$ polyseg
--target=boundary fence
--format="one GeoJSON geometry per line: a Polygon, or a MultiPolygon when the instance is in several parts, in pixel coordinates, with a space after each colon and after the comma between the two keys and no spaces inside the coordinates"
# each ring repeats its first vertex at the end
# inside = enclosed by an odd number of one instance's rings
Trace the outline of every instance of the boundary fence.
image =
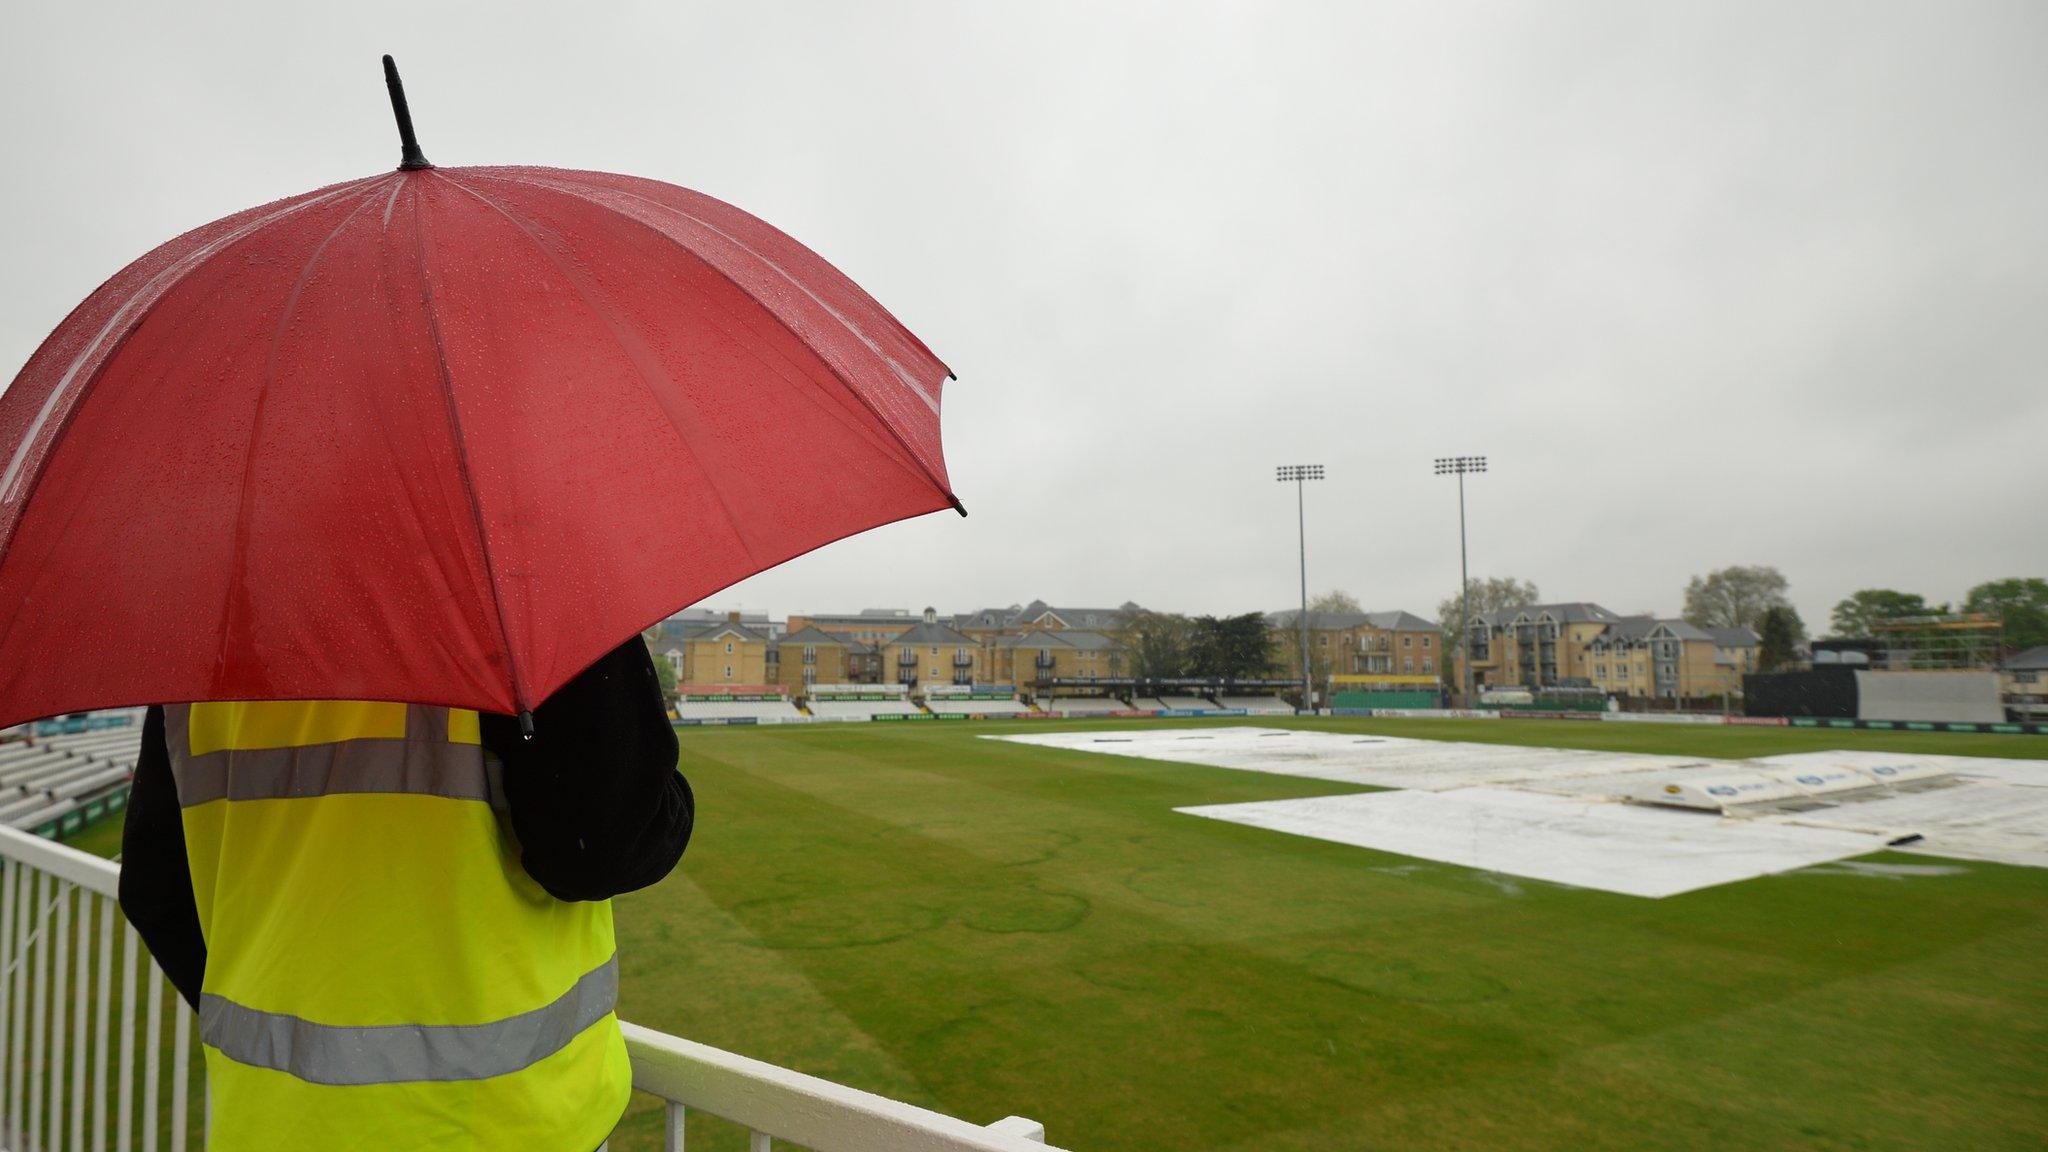
{"type": "MultiPolygon", "coordinates": [[[[118,864],[0,825],[0,1148],[33,1152],[181,1152],[204,1147],[207,1102],[193,1014],[176,994],[118,908],[118,864]]],[[[819,1152],[1046,1152],[1041,1124],[1015,1116],[984,1126],[624,1022],[635,1088],[664,1102],[665,1149],[682,1152],[685,1118],[691,1110],[736,1124],[747,1131],[750,1152],[770,1152],[777,1139],[819,1152]]]]}

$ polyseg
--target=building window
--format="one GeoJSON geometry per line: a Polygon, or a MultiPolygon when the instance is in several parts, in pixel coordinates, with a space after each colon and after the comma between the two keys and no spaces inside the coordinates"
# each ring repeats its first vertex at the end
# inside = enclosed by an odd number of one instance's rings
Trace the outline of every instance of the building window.
{"type": "Polygon", "coordinates": [[[803,662],[806,664],[815,664],[816,660],[816,651],[815,646],[808,645],[803,648],[803,662]]]}
{"type": "Polygon", "coordinates": [[[931,646],[929,656],[936,657],[939,655],[940,649],[936,646],[931,646]]]}
{"type": "Polygon", "coordinates": [[[731,680],[733,676],[732,666],[726,665],[724,668],[724,679],[731,680]]]}
{"type": "Polygon", "coordinates": [[[1596,665],[1593,670],[1593,679],[1604,680],[1606,677],[1606,667],[1603,665],[1596,665]]]}
{"type": "Polygon", "coordinates": [[[1404,635],[1402,638],[1404,648],[1412,648],[1413,637],[1410,635],[1404,635]]]}
{"type": "Polygon", "coordinates": [[[732,642],[729,641],[724,644],[724,652],[729,655],[733,653],[734,647],[732,642]]]}
{"type": "Polygon", "coordinates": [[[1319,644],[1320,647],[1327,648],[1329,643],[1329,638],[1327,634],[1320,634],[1318,638],[1319,644]]]}
{"type": "Polygon", "coordinates": [[[1412,674],[1414,670],[1414,662],[1412,658],[1404,658],[1403,663],[1403,670],[1404,674],[1412,674]]]}
{"type": "Polygon", "coordinates": [[[1430,636],[1426,635],[1422,638],[1422,647],[1426,650],[1431,647],[1432,639],[1430,636]]]}
{"type": "Polygon", "coordinates": [[[1429,658],[1424,658],[1422,662],[1422,670],[1424,674],[1431,674],[1435,671],[1433,659],[1429,658]]]}

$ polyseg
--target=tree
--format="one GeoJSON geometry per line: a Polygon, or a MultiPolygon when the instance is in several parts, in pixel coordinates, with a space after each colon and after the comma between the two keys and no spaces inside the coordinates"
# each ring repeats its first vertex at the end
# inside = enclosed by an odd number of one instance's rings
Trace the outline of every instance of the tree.
{"type": "Polygon", "coordinates": [[[1947,605],[1930,606],[1921,595],[1886,589],[1864,589],[1835,604],[1831,614],[1831,627],[1833,635],[1840,638],[1857,639],[1870,638],[1873,623],[1895,618],[1944,614],[1947,605]]]}
{"type": "Polygon", "coordinates": [[[1357,599],[1342,589],[1333,589],[1310,599],[1309,610],[1312,614],[1320,613],[1359,614],[1362,610],[1357,599]]]}
{"type": "MultiPolygon", "coordinates": [[[[1472,618],[1507,608],[1536,603],[1541,599],[1535,583],[1520,581],[1510,577],[1473,578],[1468,585],[1468,595],[1462,599],[1469,600],[1472,618]]],[[[1461,597],[1455,594],[1440,603],[1438,608],[1439,620],[1447,637],[1454,637],[1461,618],[1461,597]]]]}
{"type": "Polygon", "coordinates": [[[1226,676],[1243,679],[1262,678],[1270,675],[1274,660],[1272,636],[1265,615],[1259,611],[1224,618],[1222,622],[1224,642],[1226,676]]]}
{"type": "Polygon", "coordinates": [[[1787,605],[1776,605],[1763,610],[1759,630],[1761,637],[1757,666],[1758,672],[1775,672],[1793,667],[1799,662],[1799,648],[1804,639],[1804,627],[1795,609],[1787,605]]]}
{"type": "Polygon", "coordinates": [[[1195,674],[1190,668],[1191,623],[1186,616],[1139,609],[1126,612],[1116,636],[1128,652],[1131,674],[1136,677],[1150,679],[1176,678],[1195,674]]]}
{"type": "Polygon", "coordinates": [[[1706,628],[1748,627],[1759,630],[1766,611],[1773,607],[1789,607],[1787,579],[1775,568],[1767,566],[1731,566],[1692,578],[1685,589],[1683,618],[1697,627],[1706,628]]]}
{"type": "Polygon", "coordinates": [[[1188,644],[1188,664],[1194,675],[1237,679],[1265,678],[1271,673],[1273,662],[1273,642],[1265,615],[1255,612],[1231,617],[1199,616],[1190,621],[1188,644]]]}
{"type": "Polygon", "coordinates": [[[2003,626],[2003,644],[2010,651],[2021,651],[2048,644],[2048,578],[2008,578],[1986,582],[1970,589],[1963,606],[1964,612],[1993,614],[1999,617],[2003,626]]]}

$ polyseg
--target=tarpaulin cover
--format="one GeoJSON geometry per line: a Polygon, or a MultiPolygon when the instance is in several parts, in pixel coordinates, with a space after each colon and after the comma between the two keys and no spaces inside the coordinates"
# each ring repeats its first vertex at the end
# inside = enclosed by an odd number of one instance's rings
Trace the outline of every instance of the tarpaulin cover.
{"type": "Polygon", "coordinates": [[[380,698],[512,712],[529,707],[638,629],[737,580],[850,533],[952,504],[940,438],[941,362],[875,301],[811,250],[733,206],[671,185],[616,175],[529,167],[394,171],[246,211],[176,238],[125,268],[80,305],[41,346],[0,401],[0,723],[92,707],[205,699],[380,698]]]}

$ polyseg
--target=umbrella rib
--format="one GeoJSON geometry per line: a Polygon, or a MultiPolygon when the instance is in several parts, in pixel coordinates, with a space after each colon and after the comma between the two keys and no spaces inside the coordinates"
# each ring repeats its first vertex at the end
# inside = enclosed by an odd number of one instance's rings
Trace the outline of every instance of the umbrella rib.
{"type": "MultiPolygon", "coordinates": [[[[369,177],[343,184],[322,195],[311,196],[213,240],[173,262],[130,295],[87,346],[75,358],[31,423],[0,482],[0,504],[30,502],[78,411],[130,339],[185,280],[221,251],[300,211],[332,199],[380,177],[369,177]],[[49,444],[26,478],[19,475],[37,435],[68,391],[78,369],[100,347],[138,301],[153,291],[157,293],[123,329],[109,350],[78,387],[76,401],[65,407],[49,444]],[[167,276],[172,278],[158,290],[158,284],[167,276]]],[[[17,515],[0,545],[0,563],[6,559],[24,516],[17,515]]]]}
{"type": "MultiPolygon", "coordinates": [[[[652,382],[614,327],[603,319],[604,312],[575,279],[533,234],[527,223],[493,200],[449,177],[443,171],[435,170],[442,179],[504,217],[554,266],[592,315],[597,318],[617,345],[638,378],[666,415],[667,407],[661,404],[652,382]]],[[[760,553],[745,532],[713,470],[707,467],[689,438],[671,415],[669,421],[683,447],[697,463],[707,485],[725,513],[735,539],[752,563],[760,564],[760,553]]]]}
{"type": "Polygon", "coordinates": [[[414,227],[414,244],[424,312],[433,345],[444,404],[460,476],[468,500],[500,635],[500,640],[517,707],[523,714],[531,709],[519,671],[479,495],[469,461],[441,327],[436,310],[424,245],[425,227],[416,191],[411,204],[414,227]]]}
{"type": "Polygon", "coordinates": [[[233,548],[228,584],[222,607],[221,640],[215,663],[215,685],[218,690],[227,663],[235,602],[244,589],[253,500],[258,443],[262,434],[263,417],[276,376],[283,337],[315,268],[333,241],[373,202],[377,185],[367,188],[354,208],[315,246],[301,269],[284,304],[266,351],[265,365],[253,409],[234,526],[233,548]]]}
{"type": "MultiPolygon", "coordinates": [[[[861,331],[775,263],[717,227],[689,213],[622,189],[607,189],[663,211],[671,212],[711,231],[772,268],[824,308],[836,320],[887,364],[938,414],[939,404],[913,381],[861,331]]],[[[723,269],[657,227],[613,209],[612,213],[653,233],[671,245],[712,269],[805,347],[812,347],[783,317],[723,269]]],[[[915,448],[908,444],[889,422],[837,367],[819,353],[820,362],[904,450],[923,473],[927,481],[950,499],[953,495],[950,486],[940,482],[915,448]]],[[[508,176],[494,176],[509,183],[562,193],[565,189],[508,176]]]]}

